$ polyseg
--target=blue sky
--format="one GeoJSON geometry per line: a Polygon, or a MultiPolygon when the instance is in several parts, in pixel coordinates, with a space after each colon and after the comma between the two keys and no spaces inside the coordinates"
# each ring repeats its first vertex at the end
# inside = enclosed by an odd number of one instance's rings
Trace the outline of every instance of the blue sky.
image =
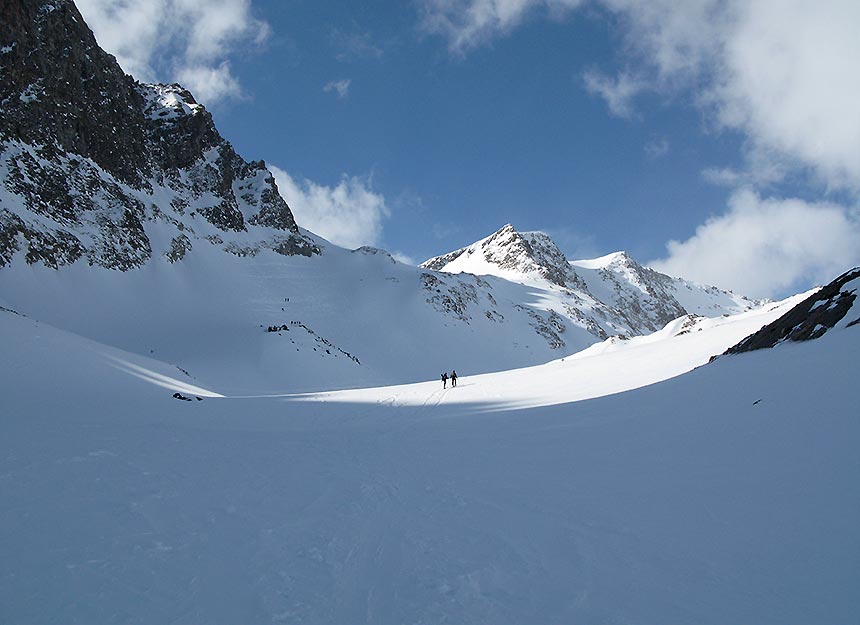
{"type": "Polygon", "coordinates": [[[860,118],[859,39],[860,5],[847,1],[804,2],[691,0],[683,4],[662,0],[432,0],[355,2],[336,0],[153,0],[131,4],[115,0],[81,0],[79,6],[102,44],[140,81],[181,81],[213,112],[218,128],[246,159],[266,159],[301,224],[346,247],[370,243],[417,261],[474,242],[505,224],[550,232],[570,258],[595,256],[622,249],[663,271],[755,295],[780,296],[828,279],[860,261],[860,118]]]}

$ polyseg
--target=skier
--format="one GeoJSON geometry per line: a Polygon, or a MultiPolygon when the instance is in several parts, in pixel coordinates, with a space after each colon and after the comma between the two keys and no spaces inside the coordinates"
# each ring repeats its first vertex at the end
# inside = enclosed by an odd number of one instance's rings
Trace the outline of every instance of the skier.
{"type": "Polygon", "coordinates": [[[444,390],[447,386],[447,382],[448,378],[447,372],[442,372],[441,377],[443,384],[443,388],[444,390]]]}
{"type": "Polygon", "coordinates": [[[452,370],[451,377],[452,387],[456,387],[457,383],[457,374],[455,370],[452,370]]]}

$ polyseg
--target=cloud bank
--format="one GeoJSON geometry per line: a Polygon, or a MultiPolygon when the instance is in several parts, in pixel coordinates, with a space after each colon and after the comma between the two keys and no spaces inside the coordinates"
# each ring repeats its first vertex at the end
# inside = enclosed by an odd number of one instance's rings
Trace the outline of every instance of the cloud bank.
{"type": "Polygon", "coordinates": [[[269,24],[253,16],[249,0],[149,0],[142,2],[123,0],[77,0],[78,7],[103,48],[115,55],[124,70],[143,82],[180,82],[191,90],[198,100],[208,105],[241,95],[240,82],[232,72],[229,57],[238,50],[261,45],[270,35],[269,24]]]}
{"type": "Polygon", "coordinates": [[[623,17],[629,58],[643,82],[660,91],[689,90],[714,124],[743,132],[748,140],[749,167],[765,170],[752,177],[765,177],[777,161],[808,169],[831,188],[860,189],[860,116],[856,113],[860,98],[860,74],[855,70],[860,48],[857,26],[860,22],[860,4],[852,0],[821,0],[813,4],[800,0],[693,0],[681,3],[665,0],[601,0],[605,7],[623,17]]]}
{"type": "Polygon", "coordinates": [[[277,167],[269,166],[282,197],[287,201],[299,225],[342,247],[353,249],[365,245],[378,246],[381,240],[383,220],[390,215],[384,196],[371,190],[370,180],[364,178],[344,175],[336,186],[332,187],[318,184],[309,180],[296,180],[285,171],[277,167]]]}
{"type": "Polygon", "coordinates": [[[778,297],[810,283],[824,284],[860,262],[860,215],[847,211],[840,205],[824,202],[812,203],[797,199],[763,199],[752,190],[740,190],[733,193],[726,213],[708,220],[697,228],[695,234],[684,242],[670,241],[667,245],[668,258],[652,261],[649,265],[661,272],[731,289],[744,294],[761,297],[778,297]]]}

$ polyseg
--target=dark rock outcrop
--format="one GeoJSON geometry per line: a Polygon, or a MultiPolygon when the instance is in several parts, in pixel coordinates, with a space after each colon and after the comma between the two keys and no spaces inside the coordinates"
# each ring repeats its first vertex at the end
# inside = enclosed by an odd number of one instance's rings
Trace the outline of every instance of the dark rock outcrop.
{"type": "MultiPolygon", "coordinates": [[[[765,326],[736,345],[728,349],[724,354],[737,354],[772,347],[784,341],[804,341],[819,338],[843,319],[853,307],[857,296],[857,285],[846,288],[849,283],[860,278],[860,266],[847,272],[794,307],[777,320],[765,326]]],[[[849,322],[849,326],[855,325],[860,321],[860,317],[849,322]]]]}
{"type": "Polygon", "coordinates": [[[71,1],[5,0],[0,8],[0,99],[3,111],[0,121],[0,137],[45,147],[47,158],[66,152],[90,159],[121,181],[139,187],[149,175],[145,162],[133,156],[145,154],[147,139],[142,111],[144,100],[135,88],[134,80],[122,71],[114,58],[99,48],[92,33],[71,1]]]}
{"type": "Polygon", "coordinates": [[[55,268],[84,258],[91,264],[122,270],[140,266],[157,253],[176,263],[193,247],[193,240],[226,243],[217,233],[234,233],[225,250],[273,248],[280,253],[318,254],[319,249],[300,235],[291,212],[262,161],[245,162],[219,134],[209,113],[180,85],[142,85],[124,73],[114,58],[100,48],[72,0],[4,0],[0,5],[0,183],[0,267],[7,265],[21,251],[27,263],[41,263],[55,268]],[[159,250],[147,231],[157,222],[160,230],[174,231],[159,250]]]}

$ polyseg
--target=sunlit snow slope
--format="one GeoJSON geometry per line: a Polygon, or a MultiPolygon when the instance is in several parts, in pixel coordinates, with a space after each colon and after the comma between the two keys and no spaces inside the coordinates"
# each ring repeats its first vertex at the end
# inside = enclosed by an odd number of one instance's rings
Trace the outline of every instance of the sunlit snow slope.
{"type": "Polygon", "coordinates": [[[645,386],[680,375],[708,362],[711,358],[780,316],[807,297],[808,292],[753,311],[731,316],[713,318],[689,316],[674,320],[659,332],[626,340],[611,338],[566,358],[526,369],[519,369],[461,378],[456,394],[443,392],[440,381],[421,384],[352,390],[302,395],[304,399],[315,401],[367,402],[385,402],[395,405],[426,405],[430,393],[436,388],[430,401],[454,401],[459,404],[474,404],[489,409],[533,407],[590,399],[645,386]]]}

